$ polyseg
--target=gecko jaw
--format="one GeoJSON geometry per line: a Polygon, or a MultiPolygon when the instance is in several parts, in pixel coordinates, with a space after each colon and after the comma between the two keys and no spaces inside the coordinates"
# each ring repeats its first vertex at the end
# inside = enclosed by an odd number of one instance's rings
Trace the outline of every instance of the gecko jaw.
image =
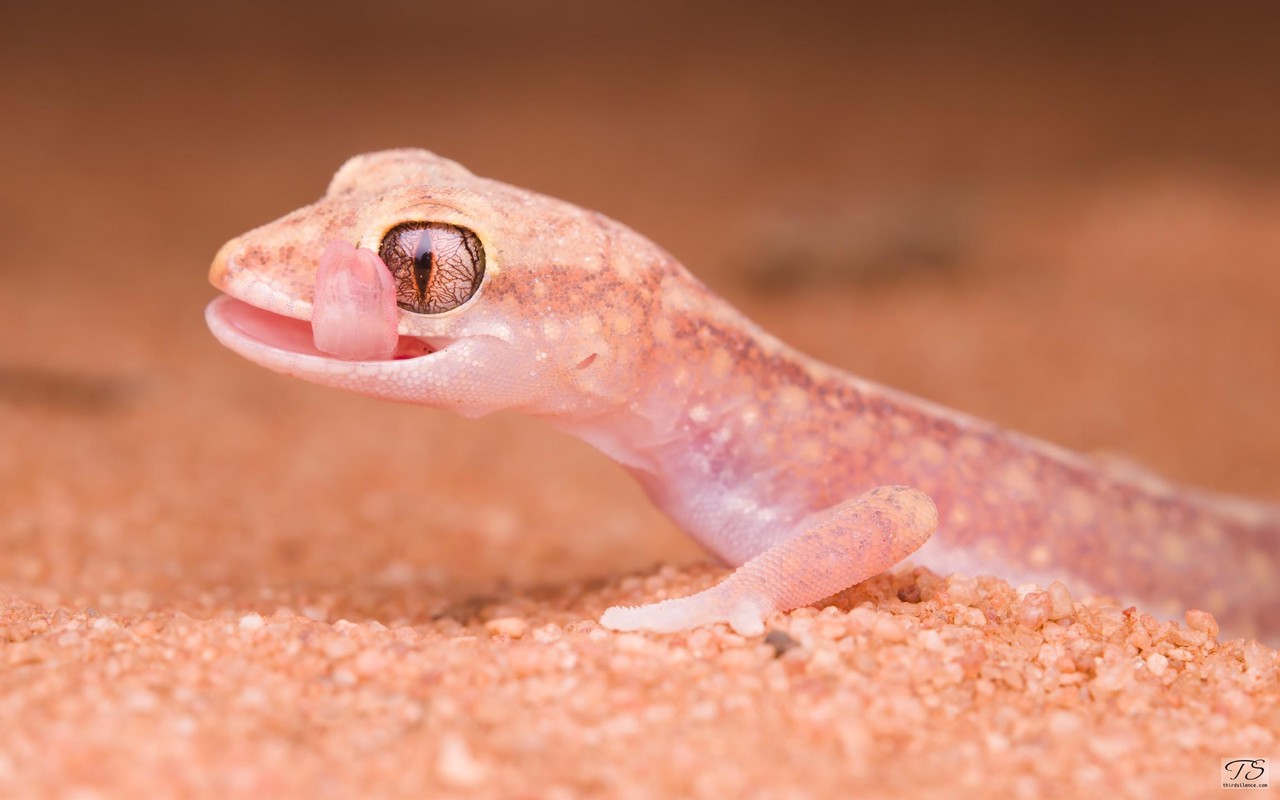
{"type": "Polygon", "coordinates": [[[447,345],[436,347],[416,337],[400,335],[391,359],[367,361],[348,361],[336,358],[317,349],[314,343],[312,327],[309,321],[282,315],[224,294],[207,305],[205,314],[207,325],[220,343],[247,359],[267,368],[292,373],[332,373],[372,366],[384,368],[392,364],[421,360],[444,350],[447,345]]]}

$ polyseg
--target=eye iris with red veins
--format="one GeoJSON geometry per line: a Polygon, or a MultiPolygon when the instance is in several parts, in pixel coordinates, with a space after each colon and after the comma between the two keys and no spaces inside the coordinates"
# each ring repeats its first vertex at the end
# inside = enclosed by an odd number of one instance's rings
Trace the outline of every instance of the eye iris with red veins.
{"type": "Polygon", "coordinates": [[[393,227],[384,235],[379,248],[379,255],[392,273],[396,285],[397,303],[401,309],[420,314],[437,314],[457,308],[474,295],[484,275],[485,259],[483,248],[477,236],[470,230],[449,224],[426,222],[407,222],[393,227]]]}

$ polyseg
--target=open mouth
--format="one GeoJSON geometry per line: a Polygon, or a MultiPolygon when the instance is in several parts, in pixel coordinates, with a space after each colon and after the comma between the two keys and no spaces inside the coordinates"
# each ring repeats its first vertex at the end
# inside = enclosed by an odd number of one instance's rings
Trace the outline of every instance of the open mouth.
{"type": "MultiPolygon", "coordinates": [[[[206,309],[206,321],[214,336],[224,345],[243,356],[266,366],[277,366],[286,359],[297,366],[309,361],[339,364],[353,364],[362,362],[341,360],[317,348],[311,322],[281,315],[244,302],[228,295],[223,295],[212,301],[206,309]]],[[[400,335],[391,357],[373,362],[414,359],[432,354],[439,349],[415,337],[400,335]]]]}

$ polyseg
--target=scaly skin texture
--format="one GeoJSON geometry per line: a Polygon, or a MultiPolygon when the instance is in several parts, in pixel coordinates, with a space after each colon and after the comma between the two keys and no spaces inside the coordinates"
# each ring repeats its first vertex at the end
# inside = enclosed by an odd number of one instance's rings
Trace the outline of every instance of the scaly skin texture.
{"type": "MultiPolygon", "coordinates": [[[[206,318],[220,342],[267,368],[364,394],[477,416],[503,409],[523,411],[591,443],[627,468],[659,506],[708,549],[741,569],[719,586],[691,598],[605,613],[604,625],[669,631],[722,620],[745,632],[760,631],[767,614],[818,600],[902,560],[930,537],[916,557],[939,571],[987,572],[1016,580],[1066,578],[1072,585],[1142,602],[1167,616],[1193,606],[1215,613],[1229,634],[1280,635],[1280,583],[1274,548],[1280,534],[1280,509],[1180,488],[1138,471],[1109,466],[844,373],[798,353],[766,333],[702,285],[665,251],[614,220],[548,197],[474,176],[458,164],[417,149],[358,155],[340,169],[322,200],[228,242],[215,258],[209,280],[228,295],[211,303],[206,318]],[[325,287],[329,320],[364,314],[355,289],[387,232],[404,222],[440,223],[473,231],[483,245],[485,273],[477,293],[461,305],[437,315],[399,311],[393,356],[367,361],[345,360],[316,348],[317,337],[342,341],[341,322],[310,328],[320,257],[331,242],[353,271],[325,287]]],[[[357,350],[378,331],[352,336],[357,350]]]]}

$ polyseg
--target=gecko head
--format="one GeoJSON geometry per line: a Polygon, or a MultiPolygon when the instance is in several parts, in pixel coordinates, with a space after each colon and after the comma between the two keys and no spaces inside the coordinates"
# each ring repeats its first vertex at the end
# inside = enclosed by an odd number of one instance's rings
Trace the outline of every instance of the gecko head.
{"type": "MultiPolygon", "coordinates": [[[[664,285],[674,280],[699,285],[661,249],[616,222],[561,201],[475,176],[458,164],[422,150],[394,150],[353,157],[337,172],[321,200],[227,242],[210,268],[210,283],[224,292],[205,311],[209,327],[220,342],[251,361],[283,373],[385,399],[423,404],[473,416],[509,408],[559,420],[588,416],[625,401],[637,369],[664,285]],[[367,252],[362,256],[390,274],[385,343],[373,356],[338,353],[323,346],[318,298],[335,294],[323,285],[322,254],[335,242],[367,252]]],[[[341,284],[337,293],[361,294],[341,284]]]]}

